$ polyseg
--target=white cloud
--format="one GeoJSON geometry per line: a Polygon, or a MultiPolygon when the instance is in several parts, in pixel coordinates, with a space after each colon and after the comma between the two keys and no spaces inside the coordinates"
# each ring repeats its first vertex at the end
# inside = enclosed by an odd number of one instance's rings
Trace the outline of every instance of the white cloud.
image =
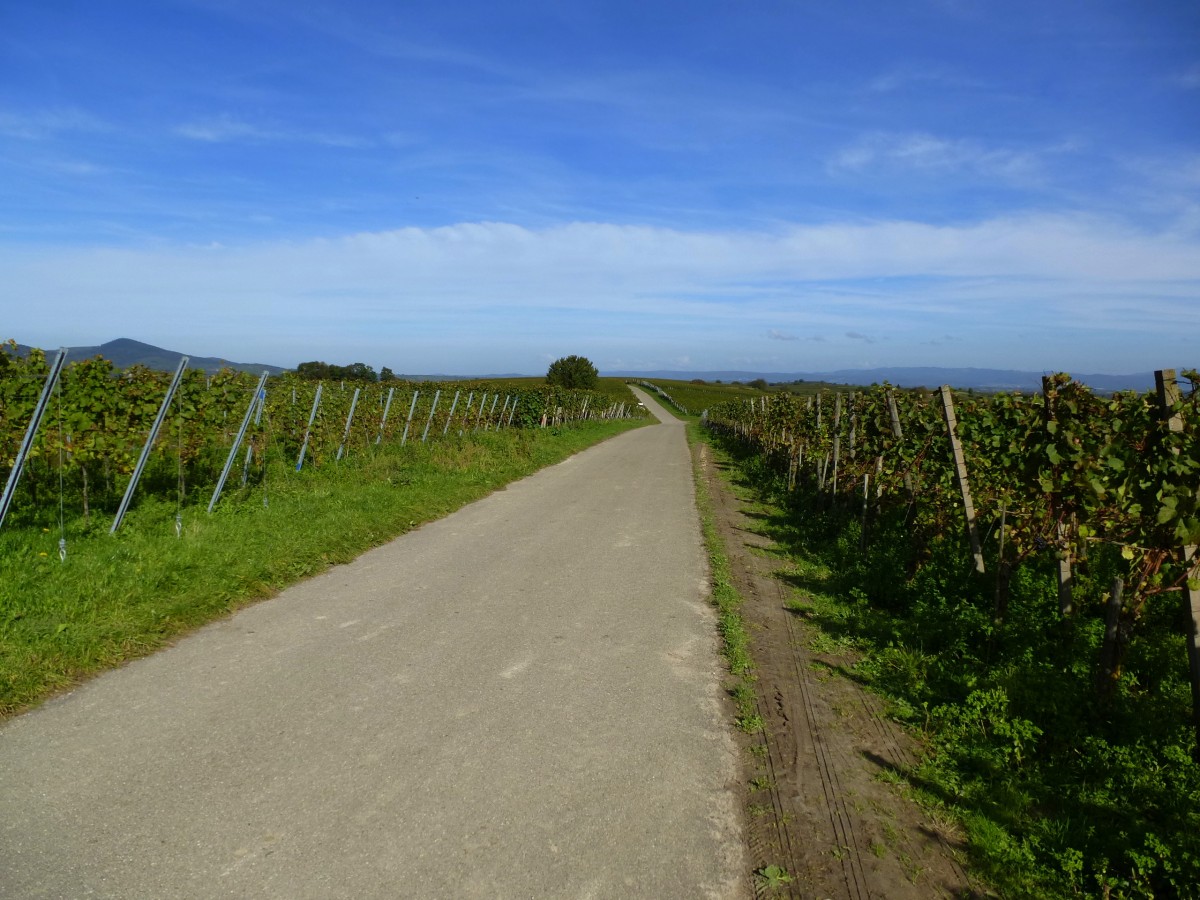
{"type": "Polygon", "coordinates": [[[19,272],[53,275],[86,292],[88,284],[173,282],[197,276],[207,285],[240,286],[239,290],[306,294],[326,290],[355,294],[418,289],[444,295],[479,296],[483,303],[501,296],[521,305],[587,306],[591,297],[635,297],[666,290],[678,295],[748,292],[769,297],[775,282],[922,277],[1036,279],[1134,283],[1200,280],[1200,239],[1196,235],[1140,232],[1093,216],[1026,216],[955,226],[938,226],[908,221],[792,226],[769,232],[684,231],[657,227],[581,222],[536,229],[500,222],[465,223],[435,228],[408,228],[305,241],[145,250],[47,250],[42,256],[26,248],[2,250],[19,272]]]}
{"type": "MultiPolygon", "coordinates": [[[[1200,334],[1200,238],[1196,234],[1136,231],[1099,218],[1036,216],[945,227],[902,221],[790,226],[771,232],[693,231],[587,222],[533,229],[496,221],[356,234],[330,239],[231,246],[67,249],[0,248],[0,294],[19,299],[4,323],[13,336],[26,340],[52,323],[88,332],[86,339],[51,338],[68,343],[92,343],[123,334],[147,339],[170,328],[188,336],[248,336],[293,347],[298,358],[310,358],[316,346],[377,347],[420,347],[430,372],[455,366],[451,348],[466,355],[457,367],[482,366],[495,372],[538,368],[532,363],[484,360],[503,351],[533,360],[546,353],[607,351],[599,359],[650,355],[639,347],[651,342],[660,358],[728,356],[799,335],[841,334],[850,340],[902,348],[951,332],[962,338],[954,351],[979,364],[1007,362],[1027,349],[1003,336],[1032,327],[1082,358],[1104,339],[1149,358],[1180,334],[1200,334]]],[[[804,338],[836,362],[838,342],[804,338]]]]}

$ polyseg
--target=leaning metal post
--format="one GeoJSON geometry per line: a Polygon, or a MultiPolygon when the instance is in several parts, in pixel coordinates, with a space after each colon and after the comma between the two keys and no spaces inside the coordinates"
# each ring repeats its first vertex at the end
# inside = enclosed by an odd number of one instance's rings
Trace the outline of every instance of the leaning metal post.
{"type": "Polygon", "coordinates": [[[62,371],[67,352],[66,348],[59,348],[50,369],[44,387],[9,476],[3,494],[0,498],[0,526],[2,526],[24,466],[25,460],[30,450],[42,417],[48,404],[49,399],[62,371]]]}
{"type": "Polygon", "coordinates": [[[190,358],[184,355],[180,361],[153,423],[111,527],[110,534],[115,534],[121,524],[131,502],[132,498],[169,407],[180,383],[185,369],[190,358]]]}
{"type": "Polygon", "coordinates": [[[245,414],[239,430],[236,436],[224,467],[207,509],[210,514],[213,510],[222,491],[229,472],[234,462],[242,440],[249,425],[254,410],[265,385],[269,373],[265,370],[261,376],[245,414]]]}

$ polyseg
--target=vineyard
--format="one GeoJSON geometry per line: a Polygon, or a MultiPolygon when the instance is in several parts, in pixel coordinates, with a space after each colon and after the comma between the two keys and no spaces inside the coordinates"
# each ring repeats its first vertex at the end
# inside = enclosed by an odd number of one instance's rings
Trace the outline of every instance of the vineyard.
{"type": "MultiPolygon", "coordinates": [[[[937,751],[913,777],[938,802],[954,807],[967,824],[973,850],[1012,895],[1196,896],[1200,882],[1200,767],[1196,765],[1200,711],[1200,657],[1195,646],[1200,597],[1200,398],[1196,373],[1164,371],[1156,393],[1100,396],[1062,374],[1046,378],[1042,395],[982,395],[872,388],[845,394],[804,397],[774,394],[711,405],[705,424],[753,480],[785,510],[774,525],[804,565],[826,571],[820,582],[837,600],[796,607],[866,654],[858,674],[892,696],[899,715],[923,730],[937,751]]],[[[792,582],[805,589],[817,581],[798,573],[792,582]]]]}
{"type": "MultiPolygon", "coordinates": [[[[323,466],[388,445],[430,441],[483,431],[563,424],[568,421],[641,415],[629,393],[619,382],[604,391],[568,391],[532,382],[497,384],[482,382],[421,383],[372,381],[320,383],[289,374],[264,380],[228,369],[211,376],[181,368],[175,384],[170,373],[136,366],[117,373],[110,362],[97,356],[66,366],[47,397],[41,423],[16,483],[10,526],[58,521],[62,506],[86,519],[116,512],[136,473],[136,494],[169,498],[179,506],[217,502],[216,486],[262,484],[272,470],[283,472],[323,466]],[[146,444],[156,417],[162,420],[150,445],[146,444]],[[146,454],[144,474],[138,467],[141,455],[146,454]]],[[[0,348],[0,479],[9,479],[52,368],[40,350],[23,359],[0,348]]]]}

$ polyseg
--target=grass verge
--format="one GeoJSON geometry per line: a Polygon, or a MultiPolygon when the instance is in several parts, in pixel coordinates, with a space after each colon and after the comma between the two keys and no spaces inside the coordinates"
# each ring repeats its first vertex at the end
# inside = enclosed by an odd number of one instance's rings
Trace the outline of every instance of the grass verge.
{"type": "MultiPolygon", "coordinates": [[[[711,601],[717,609],[719,630],[723,640],[722,653],[734,678],[730,691],[737,707],[737,726],[748,732],[760,730],[762,723],[755,707],[753,664],[750,653],[748,631],[739,611],[743,601],[733,584],[729,561],[715,523],[712,500],[698,460],[693,456],[696,500],[709,563],[712,588],[711,601]]],[[[690,446],[703,441],[696,422],[689,422],[686,429],[690,446]]]]}
{"type": "Polygon", "coordinates": [[[116,536],[107,534],[111,518],[94,515],[89,524],[78,518],[66,524],[68,558],[60,563],[57,526],[0,531],[0,717],[11,716],[90,675],[152,651],[188,631],[336,564],[344,563],[414,527],[443,516],[503,486],[643,422],[612,420],[579,423],[563,428],[492,431],[429,444],[412,443],[298,473],[282,468],[271,471],[261,484],[228,492],[211,516],[202,506],[184,506],[181,536],[175,534],[176,506],[155,499],[136,504],[116,536]]]}

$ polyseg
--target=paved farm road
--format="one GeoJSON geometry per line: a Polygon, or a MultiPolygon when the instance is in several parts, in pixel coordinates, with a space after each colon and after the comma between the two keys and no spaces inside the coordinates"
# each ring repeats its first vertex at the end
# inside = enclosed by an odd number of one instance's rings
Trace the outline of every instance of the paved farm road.
{"type": "Polygon", "coordinates": [[[720,716],[720,673],[712,616],[703,598],[704,564],[682,426],[671,421],[620,436],[189,637],[173,647],[107,675],[0,727],[0,897],[688,898],[744,896],[743,852],[737,812],[735,749],[720,716]]]}

